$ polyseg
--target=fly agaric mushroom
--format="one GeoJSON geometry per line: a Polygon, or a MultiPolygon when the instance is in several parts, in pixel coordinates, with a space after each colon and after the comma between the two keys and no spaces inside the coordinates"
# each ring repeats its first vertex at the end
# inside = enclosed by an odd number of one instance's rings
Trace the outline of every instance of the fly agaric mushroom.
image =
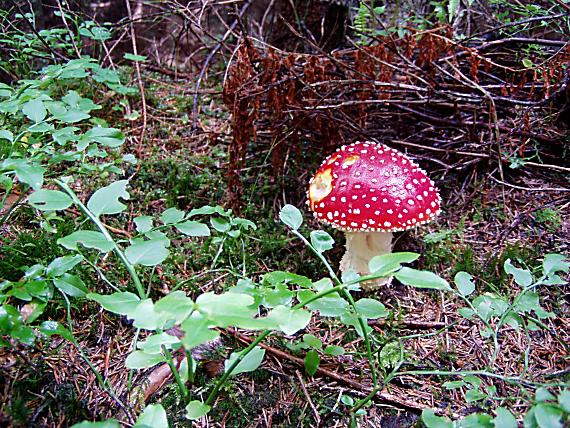
{"type": "MultiPolygon", "coordinates": [[[[340,263],[342,273],[351,270],[364,275],[369,274],[368,263],[372,257],[391,252],[392,232],[403,231],[429,222],[440,213],[440,198],[438,190],[422,169],[405,155],[396,150],[381,144],[370,142],[357,142],[339,148],[324,161],[310,181],[308,193],[308,203],[316,218],[346,233],[346,252],[340,263]]],[[[364,285],[367,289],[390,283],[391,277],[364,285]]]]}

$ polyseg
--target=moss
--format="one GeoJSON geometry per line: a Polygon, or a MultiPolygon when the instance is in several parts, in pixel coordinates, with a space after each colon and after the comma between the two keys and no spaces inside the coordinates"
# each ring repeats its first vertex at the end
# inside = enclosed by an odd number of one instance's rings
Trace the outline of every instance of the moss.
{"type": "MultiPolygon", "coordinates": [[[[38,228],[32,231],[21,231],[13,241],[3,244],[0,259],[0,279],[12,281],[18,281],[23,275],[23,267],[28,267],[37,264],[42,264],[46,265],[52,261],[56,257],[64,255],[65,250],[57,244],[57,239],[67,235],[73,231],[75,226],[72,222],[65,221],[63,222],[54,222],[53,225],[56,228],[55,233],[50,233],[43,229],[38,228]]],[[[18,219],[12,221],[24,224],[32,221],[30,209],[23,209],[18,212],[18,219]]]]}

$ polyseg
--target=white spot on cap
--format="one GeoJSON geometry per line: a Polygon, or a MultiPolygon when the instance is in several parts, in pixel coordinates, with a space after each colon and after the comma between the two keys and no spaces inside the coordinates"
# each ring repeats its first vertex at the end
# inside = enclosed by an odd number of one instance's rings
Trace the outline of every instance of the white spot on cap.
{"type": "Polygon", "coordinates": [[[341,199],[341,202],[345,203],[346,201],[346,197],[343,196],[339,199],[341,199]]]}
{"type": "Polygon", "coordinates": [[[387,198],[383,198],[382,202],[384,203],[388,203],[388,199],[387,198]]]}
{"type": "Polygon", "coordinates": [[[330,198],[332,202],[336,201],[336,197],[334,196],[333,196],[330,198]]]}
{"type": "Polygon", "coordinates": [[[391,223],[389,221],[385,221],[384,224],[385,227],[391,227],[391,223]]]}
{"type": "Polygon", "coordinates": [[[322,201],[319,205],[320,208],[324,208],[325,207],[325,203],[323,202],[322,201]]]}
{"type": "Polygon", "coordinates": [[[327,218],[330,220],[333,220],[333,214],[332,212],[328,212],[327,214],[327,218]]]}
{"type": "Polygon", "coordinates": [[[408,199],[407,203],[410,205],[414,205],[415,203],[413,199],[408,199]]]}
{"type": "Polygon", "coordinates": [[[352,195],[352,199],[355,200],[357,200],[358,199],[358,195],[352,195]]]}
{"type": "Polygon", "coordinates": [[[353,227],[357,227],[358,225],[359,224],[355,222],[351,222],[350,225],[353,227]]]}
{"type": "Polygon", "coordinates": [[[358,215],[359,213],[360,215],[360,209],[356,208],[353,210],[353,213],[358,215]]]}
{"type": "Polygon", "coordinates": [[[377,210],[373,213],[376,215],[380,215],[380,212],[381,211],[377,210]]]}
{"type": "Polygon", "coordinates": [[[378,198],[375,196],[374,196],[370,199],[372,199],[372,201],[376,202],[378,198]]]}
{"type": "Polygon", "coordinates": [[[393,210],[392,209],[388,209],[387,212],[389,214],[393,214],[393,210]]]}
{"type": "Polygon", "coordinates": [[[359,189],[361,188],[361,185],[360,184],[356,184],[355,183],[354,188],[359,189]]]}

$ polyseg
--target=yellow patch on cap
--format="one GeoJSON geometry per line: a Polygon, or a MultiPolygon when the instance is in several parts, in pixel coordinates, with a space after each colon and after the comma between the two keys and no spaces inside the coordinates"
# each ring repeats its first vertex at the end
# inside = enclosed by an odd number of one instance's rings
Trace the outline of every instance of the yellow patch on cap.
{"type": "Polygon", "coordinates": [[[342,166],[344,167],[352,165],[360,159],[360,156],[358,155],[350,155],[343,161],[342,166]]]}
{"type": "Polygon", "coordinates": [[[309,200],[312,208],[314,211],[314,205],[326,197],[333,189],[332,180],[333,182],[332,172],[331,168],[327,168],[321,172],[316,174],[309,188],[309,200]]]}

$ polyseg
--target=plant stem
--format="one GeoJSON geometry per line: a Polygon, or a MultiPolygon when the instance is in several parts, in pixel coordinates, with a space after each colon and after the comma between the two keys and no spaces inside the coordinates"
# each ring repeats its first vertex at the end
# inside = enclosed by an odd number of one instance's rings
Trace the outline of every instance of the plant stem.
{"type": "Polygon", "coordinates": [[[59,180],[55,180],[56,184],[66,192],[71,197],[73,201],[84,213],[97,227],[107,240],[113,244],[113,249],[122,262],[129,273],[134,283],[140,298],[145,299],[146,295],[144,288],[133,265],[128,260],[123,252],[119,247],[97,216],[94,215],[79,199],[73,190],[65,183],[59,180]]]}
{"type": "Polygon", "coordinates": [[[505,376],[496,373],[485,371],[478,371],[474,370],[470,371],[450,371],[428,370],[411,370],[409,371],[405,371],[395,375],[397,376],[412,375],[427,375],[450,376],[462,376],[473,375],[477,376],[495,378],[511,384],[523,385],[533,387],[539,387],[543,386],[548,387],[567,387],[567,383],[546,383],[527,381],[523,380],[519,377],[505,376]]]}
{"type": "MultiPolygon", "coordinates": [[[[237,366],[250,351],[268,336],[274,332],[271,330],[265,330],[257,337],[241,352],[229,368],[225,372],[216,384],[204,403],[204,404],[209,405],[213,402],[218,392],[237,366]]],[[[292,308],[295,310],[300,309],[314,301],[333,293],[341,291],[344,287],[344,285],[340,285],[323,291],[318,293],[305,301],[299,303],[292,308]]]]}
{"type": "MultiPolygon", "coordinates": [[[[373,356],[369,338],[366,329],[368,326],[366,320],[360,316],[357,309],[353,298],[349,291],[342,287],[340,291],[343,296],[348,300],[350,305],[356,312],[359,325],[362,331],[362,335],[365,343],[374,388],[378,385],[377,376],[375,368],[373,356]]],[[[338,286],[342,286],[342,282],[338,277],[322,253],[316,250],[310,242],[300,233],[296,230],[291,230],[293,234],[300,238],[313,252],[321,261],[327,269],[331,277],[338,286]]]]}
{"type": "Polygon", "coordinates": [[[165,345],[161,346],[164,355],[165,355],[168,364],[174,377],[183,398],[184,404],[186,404],[188,400],[188,390],[186,386],[182,381],[178,370],[173,361],[170,351],[166,349],[165,345]]]}
{"type": "Polygon", "coordinates": [[[94,374],[101,388],[108,393],[125,413],[131,423],[135,422],[127,406],[119,399],[114,391],[112,385],[102,377],[100,373],[91,362],[73,335],[73,329],[70,306],[69,300],[63,291],[60,291],[66,303],[67,320],[70,337],[69,341],[75,346],[83,360],[84,360],[94,374]]]}

